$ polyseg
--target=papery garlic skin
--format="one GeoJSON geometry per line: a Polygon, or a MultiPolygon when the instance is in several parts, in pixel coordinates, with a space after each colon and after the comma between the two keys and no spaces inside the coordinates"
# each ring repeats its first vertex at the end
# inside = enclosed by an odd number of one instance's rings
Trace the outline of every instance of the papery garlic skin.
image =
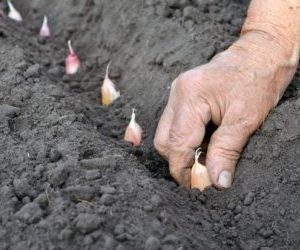
{"type": "Polygon", "coordinates": [[[124,140],[130,142],[135,146],[139,146],[141,144],[142,140],[142,133],[143,131],[139,124],[136,121],[135,117],[136,117],[134,108],[131,116],[131,120],[125,132],[124,140]]]}
{"type": "Polygon", "coordinates": [[[45,14],[43,21],[42,27],[41,27],[39,35],[42,37],[45,37],[46,38],[51,36],[51,32],[49,27],[48,24],[48,19],[46,15],[45,14]]]}
{"type": "Polygon", "coordinates": [[[101,88],[102,104],[102,105],[107,106],[111,105],[114,101],[120,97],[120,92],[116,90],[115,84],[110,80],[109,75],[109,70],[110,62],[107,66],[106,71],[105,80],[104,78],[103,84],[101,88]]]}
{"type": "Polygon", "coordinates": [[[73,49],[71,43],[70,39],[68,42],[68,45],[70,53],[66,59],[65,61],[66,67],[66,74],[71,75],[76,74],[80,67],[80,61],[77,55],[73,49]]]}
{"type": "Polygon", "coordinates": [[[22,22],[22,20],[23,20],[21,15],[16,9],[13,5],[11,1],[9,0],[7,0],[7,2],[9,9],[8,17],[13,20],[20,22],[22,22]]]}
{"type": "Polygon", "coordinates": [[[192,168],[191,173],[191,188],[196,188],[200,190],[200,191],[204,191],[206,188],[211,186],[212,184],[206,167],[200,163],[199,162],[198,160],[201,154],[201,153],[200,149],[198,149],[195,154],[195,162],[192,168]]]}

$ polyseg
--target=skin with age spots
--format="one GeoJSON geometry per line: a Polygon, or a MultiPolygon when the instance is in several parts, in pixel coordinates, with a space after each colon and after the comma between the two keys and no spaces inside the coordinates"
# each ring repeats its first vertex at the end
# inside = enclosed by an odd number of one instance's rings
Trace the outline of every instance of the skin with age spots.
{"type": "Polygon", "coordinates": [[[190,188],[191,174],[191,169],[196,148],[200,146],[204,137],[206,125],[211,121],[219,126],[211,137],[207,152],[205,163],[211,179],[214,185],[219,188],[229,188],[233,180],[236,165],[249,138],[263,123],[271,109],[275,107],[295,74],[299,60],[300,46],[300,0],[252,0],[248,10],[248,14],[241,32],[240,38],[225,51],[215,56],[209,63],[183,73],[175,79],[172,85],[169,100],[158,125],[154,140],[154,144],[159,153],[169,161],[170,173],[179,184],[190,188]]]}

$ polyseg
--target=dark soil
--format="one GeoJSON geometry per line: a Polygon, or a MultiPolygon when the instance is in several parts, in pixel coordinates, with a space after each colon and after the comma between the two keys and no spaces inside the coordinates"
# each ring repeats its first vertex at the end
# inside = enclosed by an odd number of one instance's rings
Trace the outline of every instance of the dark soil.
{"type": "Polygon", "coordinates": [[[152,142],[157,122],[167,100],[171,82],[181,72],[206,62],[216,53],[223,50],[237,37],[246,13],[248,1],[220,0],[158,0],[105,1],[101,0],[33,0],[29,1],[15,0],[14,4],[24,16],[24,22],[19,24],[0,16],[0,249],[154,249],[300,249],[300,79],[299,72],[280,104],[271,114],[263,126],[250,141],[239,164],[233,188],[226,191],[207,190],[203,193],[178,187],[169,176],[167,165],[155,152],[152,142]],[[112,59],[111,75],[121,91],[121,97],[108,109],[99,105],[99,93],[106,65],[112,59]],[[137,109],[137,120],[145,130],[145,139],[142,147],[134,148],[121,140],[133,107],[137,109]],[[74,78],[64,75],[64,60],[67,54],[67,39],[71,40],[83,63],[81,70],[74,78]],[[55,33],[49,41],[42,41],[37,35],[44,14],[49,14],[51,30],[55,33]]]}

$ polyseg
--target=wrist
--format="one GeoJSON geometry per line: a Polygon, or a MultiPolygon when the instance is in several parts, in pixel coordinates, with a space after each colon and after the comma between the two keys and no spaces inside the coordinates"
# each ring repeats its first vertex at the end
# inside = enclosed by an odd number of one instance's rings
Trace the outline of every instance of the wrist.
{"type": "Polygon", "coordinates": [[[299,62],[299,45],[289,46],[283,46],[273,34],[269,34],[269,32],[255,30],[251,30],[242,34],[240,38],[227,50],[231,52],[238,54],[240,58],[244,58],[242,61],[242,72],[247,73],[251,68],[250,75],[253,70],[257,75],[264,76],[271,79],[265,83],[269,86],[265,87],[275,94],[276,102],[277,103],[294,76],[299,62]]]}
{"type": "MultiPolygon", "coordinates": [[[[275,66],[281,67],[289,69],[296,69],[299,63],[300,49],[300,43],[296,42],[297,41],[291,39],[287,36],[283,36],[277,35],[278,33],[265,29],[266,30],[258,29],[255,29],[247,31],[244,30],[239,40],[234,44],[233,43],[232,50],[236,47],[242,47],[246,50],[253,53],[256,57],[258,56],[267,63],[271,63],[275,66]]],[[[256,59],[259,60],[259,58],[256,59]]]]}
{"type": "Polygon", "coordinates": [[[300,51],[300,39],[299,39],[292,35],[287,32],[287,33],[280,32],[279,29],[274,28],[270,27],[265,27],[263,28],[258,26],[257,28],[252,27],[251,30],[248,26],[244,26],[241,33],[240,39],[245,41],[245,45],[246,44],[254,49],[258,49],[260,48],[255,48],[257,44],[252,44],[252,40],[251,37],[255,37],[255,41],[261,41],[261,43],[259,44],[264,51],[270,53],[271,57],[273,53],[276,60],[280,60],[280,62],[284,64],[288,67],[297,68],[299,63],[300,51]]]}
{"type": "Polygon", "coordinates": [[[248,12],[247,17],[241,32],[241,37],[247,36],[250,33],[255,33],[260,34],[261,38],[266,40],[266,43],[272,43],[277,53],[281,53],[281,60],[289,61],[292,67],[297,67],[299,61],[300,47],[300,0],[252,0],[248,12]]]}

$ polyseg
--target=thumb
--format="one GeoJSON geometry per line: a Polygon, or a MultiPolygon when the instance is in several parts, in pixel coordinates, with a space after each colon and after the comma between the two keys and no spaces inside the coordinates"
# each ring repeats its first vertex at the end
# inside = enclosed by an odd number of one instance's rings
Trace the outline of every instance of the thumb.
{"type": "Polygon", "coordinates": [[[240,121],[237,123],[226,125],[226,119],[223,119],[223,121],[219,128],[215,131],[211,138],[206,157],[206,165],[211,179],[215,186],[219,188],[229,188],[232,184],[233,179],[236,165],[240,157],[242,151],[252,133],[255,131],[256,127],[246,121],[240,121]]]}

